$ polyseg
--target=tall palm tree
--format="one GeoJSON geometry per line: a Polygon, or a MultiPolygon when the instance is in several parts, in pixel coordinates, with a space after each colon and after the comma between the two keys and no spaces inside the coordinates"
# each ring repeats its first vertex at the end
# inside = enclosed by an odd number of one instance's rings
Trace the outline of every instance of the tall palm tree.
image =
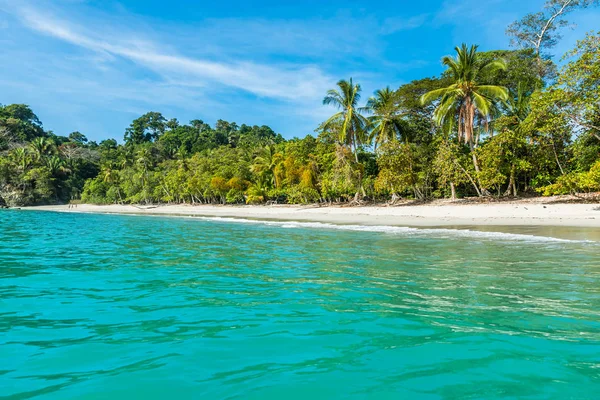
{"type": "Polygon", "coordinates": [[[118,170],[115,170],[107,166],[107,167],[103,168],[101,172],[103,175],[103,182],[107,183],[110,185],[115,187],[121,204],[123,203],[122,197],[120,192],[119,181],[120,179],[118,170]]]}
{"type": "Polygon", "coordinates": [[[477,51],[478,46],[474,45],[469,47],[464,43],[459,47],[455,47],[456,57],[446,56],[442,59],[442,63],[447,67],[453,82],[450,86],[430,91],[421,97],[421,103],[426,104],[438,99],[440,100],[434,112],[434,121],[440,126],[453,126],[456,119],[459,141],[463,141],[470,146],[474,168],[479,173],[479,165],[474,150],[479,140],[474,133],[474,128],[477,118],[487,126],[488,120],[498,101],[506,101],[508,97],[508,89],[502,86],[478,84],[478,78],[483,74],[506,69],[506,64],[504,60],[498,60],[482,61],[477,51]]]}
{"type": "Polygon", "coordinates": [[[478,46],[474,45],[469,48],[463,43],[461,47],[456,47],[456,57],[446,56],[442,59],[442,63],[446,65],[454,83],[447,87],[434,90],[424,94],[421,98],[422,105],[440,99],[439,103],[434,112],[434,119],[440,126],[448,119],[458,118],[457,122],[459,138],[469,145],[475,144],[474,127],[476,117],[488,118],[495,102],[499,100],[506,101],[508,97],[508,89],[502,86],[490,85],[479,85],[476,80],[483,73],[506,69],[506,63],[502,60],[494,60],[481,62],[477,50],[478,46]]]}
{"type": "Polygon", "coordinates": [[[332,105],[338,108],[340,111],[329,118],[324,124],[324,129],[339,123],[339,136],[338,140],[342,143],[352,147],[356,162],[358,163],[358,154],[357,150],[359,146],[367,142],[366,130],[368,125],[368,120],[361,113],[368,111],[364,108],[357,106],[360,99],[361,87],[359,84],[354,84],[352,78],[348,80],[341,80],[337,82],[338,89],[330,89],[323,100],[323,105],[332,105]]]}
{"type": "Polygon", "coordinates": [[[149,179],[148,174],[152,161],[152,152],[149,146],[144,146],[139,149],[135,154],[135,161],[138,168],[139,174],[139,179],[141,180],[145,203],[149,203],[148,198],[147,184],[149,179]]]}
{"type": "Polygon", "coordinates": [[[136,153],[136,163],[144,174],[147,173],[148,170],[152,160],[152,153],[149,147],[141,147],[136,153]]]}
{"type": "Polygon", "coordinates": [[[396,139],[402,132],[402,127],[399,115],[399,111],[396,92],[391,90],[389,86],[385,88],[377,90],[372,97],[370,97],[367,103],[367,109],[375,115],[369,117],[371,139],[374,143],[374,150],[376,150],[377,146],[396,139]]]}

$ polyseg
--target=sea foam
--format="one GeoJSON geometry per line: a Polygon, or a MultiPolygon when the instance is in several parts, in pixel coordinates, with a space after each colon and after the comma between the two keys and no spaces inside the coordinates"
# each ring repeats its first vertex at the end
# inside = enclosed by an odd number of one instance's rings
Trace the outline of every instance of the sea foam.
{"type": "Polygon", "coordinates": [[[577,243],[598,243],[593,241],[565,239],[546,236],[523,234],[517,233],[482,231],[468,229],[430,228],[420,228],[399,226],[338,224],[317,222],[289,221],[277,221],[250,219],[227,217],[216,217],[194,216],[188,218],[227,223],[259,224],[291,229],[296,228],[321,229],[352,231],[374,232],[416,237],[453,238],[466,238],[511,241],[550,242],[577,243]]]}

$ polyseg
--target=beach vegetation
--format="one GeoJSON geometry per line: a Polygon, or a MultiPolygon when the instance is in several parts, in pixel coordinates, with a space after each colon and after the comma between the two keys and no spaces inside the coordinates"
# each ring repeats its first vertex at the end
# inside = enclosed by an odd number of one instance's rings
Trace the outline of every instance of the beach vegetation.
{"type": "Polygon", "coordinates": [[[322,104],[331,107],[332,115],[303,138],[286,139],[268,126],[247,125],[221,120],[211,125],[197,118],[184,124],[153,110],[133,120],[120,139],[107,139],[97,143],[78,131],[62,136],[45,129],[33,110],[25,104],[0,105],[0,203],[16,206],[81,201],[91,203],[251,204],[360,203],[366,201],[395,202],[400,199],[426,200],[431,198],[504,197],[587,193],[600,191],[600,33],[590,32],[565,55],[559,69],[547,52],[560,38],[560,27],[574,8],[592,6],[596,2],[549,0],[546,8],[512,24],[508,30],[516,48],[481,52],[476,45],[463,44],[455,48],[454,54],[440,59],[445,69],[439,76],[418,79],[395,88],[383,87],[363,102],[361,85],[351,78],[339,80],[335,86],[323,92],[322,104]]]}

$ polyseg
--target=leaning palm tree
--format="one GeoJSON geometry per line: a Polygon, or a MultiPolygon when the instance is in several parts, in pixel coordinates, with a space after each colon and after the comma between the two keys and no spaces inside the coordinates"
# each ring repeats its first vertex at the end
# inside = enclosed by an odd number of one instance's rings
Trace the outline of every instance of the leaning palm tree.
{"type": "Polygon", "coordinates": [[[474,45],[469,48],[465,43],[460,47],[456,47],[456,57],[446,56],[442,59],[442,63],[448,67],[448,71],[453,81],[450,86],[430,91],[421,97],[421,103],[426,104],[438,99],[440,100],[434,112],[434,121],[440,126],[453,126],[456,119],[459,140],[469,145],[475,170],[479,173],[479,165],[474,150],[478,142],[478,137],[474,134],[476,118],[486,126],[490,116],[499,101],[506,101],[508,97],[508,90],[504,87],[493,85],[478,85],[478,78],[483,74],[506,69],[506,64],[504,60],[498,60],[482,61],[477,51],[478,46],[474,45]]]}
{"type": "Polygon", "coordinates": [[[368,111],[364,108],[357,106],[360,99],[361,86],[358,84],[354,84],[351,77],[349,81],[341,80],[337,83],[339,90],[333,89],[329,90],[323,100],[323,104],[336,106],[340,111],[329,118],[322,126],[326,128],[339,124],[339,135],[338,140],[342,143],[352,147],[356,162],[358,163],[358,147],[367,142],[368,139],[366,133],[368,121],[361,113],[368,111]]]}
{"type": "Polygon", "coordinates": [[[402,128],[397,101],[397,96],[396,92],[387,87],[386,88],[375,91],[374,96],[370,97],[367,103],[367,108],[374,114],[369,118],[371,139],[374,144],[374,149],[376,152],[377,146],[396,139],[402,134],[402,128]]]}

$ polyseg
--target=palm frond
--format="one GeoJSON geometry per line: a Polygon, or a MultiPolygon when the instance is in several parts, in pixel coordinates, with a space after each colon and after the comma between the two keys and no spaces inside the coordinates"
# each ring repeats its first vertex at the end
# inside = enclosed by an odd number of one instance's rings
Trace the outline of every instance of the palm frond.
{"type": "Polygon", "coordinates": [[[448,89],[450,88],[439,88],[441,89],[436,89],[428,92],[424,94],[420,97],[420,102],[423,106],[441,97],[450,90],[448,89]]]}
{"type": "Polygon", "coordinates": [[[338,123],[341,121],[344,116],[344,112],[339,112],[335,114],[334,114],[323,123],[323,127],[328,128],[332,126],[333,124],[338,123]]]}
{"type": "Polygon", "coordinates": [[[480,114],[487,117],[490,113],[491,103],[491,101],[487,98],[478,93],[474,92],[473,95],[473,101],[476,107],[480,114]]]}
{"type": "Polygon", "coordinates": [[[482,85],[474,87],[474,91],[478,93],[491,99],[507,100],[509,97],[509,90],[505,87],[493,85],[482,85]]]}
{"type": "Polygon", "coordinates": [[[506,60],[502,59],[498,59],[500,60],[491,60],[481,65],[479,69],[479,73],[484,73],[482,72],[491,73],[502,70],[506,70],[507,66],[506,60]]]}

